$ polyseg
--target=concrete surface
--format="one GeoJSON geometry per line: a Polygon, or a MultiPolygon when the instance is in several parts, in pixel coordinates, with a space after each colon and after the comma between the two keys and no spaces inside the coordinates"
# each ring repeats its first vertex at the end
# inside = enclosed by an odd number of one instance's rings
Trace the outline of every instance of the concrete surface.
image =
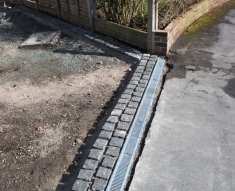
{"type": "Polygon", "coordinates": [[[182,191],[206,190],[231,191],[235,189],[235,99],[235,8],[228,11],[226,15],[192,35],[191,34],[189,43],[182,43],[186,40],[184,36],[177,42],[172,51],[176,52],[173,63],[174,67],[169,74],[159,101],[155,115],[150,128],[149,135],[146,139],[145,145],[141,156],[137,164],[133,178],[129,190],[132,191],[163,191],[167,190],[182,191]],[[196,65],[196,71],[185,71],[184,65],[196,65]]]}

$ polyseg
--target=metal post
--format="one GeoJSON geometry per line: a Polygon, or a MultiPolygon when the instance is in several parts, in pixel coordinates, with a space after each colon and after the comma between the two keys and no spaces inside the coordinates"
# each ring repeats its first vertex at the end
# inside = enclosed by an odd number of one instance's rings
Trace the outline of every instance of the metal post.
{"type": "Polygon", "coordinates": [[[148,53],[153,53],[154,51],[154,30],[155,32],[158,28],[158,0],[148,0],[148,32],[147,43],[148,53]]]}
{"type": "Polygon", "coordinates": [[[87,0],[88,14],[90,25],[91,30],[93,33],[94,29],[93,20],[95,16],[95,10],[94,6],[95,8],[94,0],[87,0]]]}
{"type": "Polygon", "coordinates": [[[59,1],[60,0],[56,0],[57,11],[58,19],[61,20],[60,10],[59,1]]]}
{"type": "Polygon", "coordinates": [[[21,4],[24,5],[23,0],[21,0],[21,4]]]}

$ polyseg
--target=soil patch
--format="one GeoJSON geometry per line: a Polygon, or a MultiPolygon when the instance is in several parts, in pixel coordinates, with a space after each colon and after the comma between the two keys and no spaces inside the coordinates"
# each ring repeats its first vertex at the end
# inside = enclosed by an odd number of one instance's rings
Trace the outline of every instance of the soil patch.
{"type": "Polygon", "coordinates": [[[41,25],[35,21],[14,10],[3,9],[3,5],[1,2],[0,7],[0,13],[6,13],[5,17],[9,16],[9,20],[0,23],[0,125],[0,190],[16,190],[21,191],[42,190],[44,191],[55,190],[61,178],[62,174],[66,174],[68,170],[75,167],[79,161],[73,161],[88,134],[92,134],[97,128],[101,119],[107,117],[106,113],[106,109],[112,107],[112,102],[115,98],[115,92],[125,85],[126,76],[129,68],[133,66],[134,60],[127,57],[106,49],[101,46],[89,41],[83,39],[77,40],[62,35],[59,45],[51,47],[40,47],[27,49],[23,48],[18,48],[23,41],[33,33],[47,31],[52,29],[41,25]]]}

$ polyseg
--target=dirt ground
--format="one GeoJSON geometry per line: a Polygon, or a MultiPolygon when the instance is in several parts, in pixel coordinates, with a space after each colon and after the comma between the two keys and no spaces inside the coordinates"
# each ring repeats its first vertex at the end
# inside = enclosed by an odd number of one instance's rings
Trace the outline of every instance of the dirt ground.
{"type": "Polygon", "coordinates": [[[125,85],[130,68],[134,67],[134,60],[119,54],[81,38],[77,40],[62,36],[59,44],[53,47],[42,47],[22,49],[18,48],[23,41],[34,32],[47,31],[51,29],[44,26],[16,11],[14,8],[10,10],[3,9],[3,4],[0,2],[0,14],[6,13],[3,20],[0,23],[0,191],[24,191],[41,190],[45,191],[56,190],[63,174],[68,174],[72,172],[70,168],[76,168],[79,164],[79,158],[74,157],[82,153],[81,146],[85,144],[86,138],[92,135],[100,125],[102,120],[107,117],[107,110],[113,106],[115,101],[115,96],[125,85]]]}

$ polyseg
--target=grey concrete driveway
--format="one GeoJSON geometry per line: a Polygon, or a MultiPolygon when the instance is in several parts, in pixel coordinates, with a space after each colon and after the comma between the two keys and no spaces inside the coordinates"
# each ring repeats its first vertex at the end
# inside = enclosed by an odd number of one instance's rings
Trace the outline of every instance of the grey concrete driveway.
{"type": "Polygon", "coordinates": [[[167,190],[178,191],[235,191],[235,8],[229,10],[224,17],[218,19],[209,25],[192,35],[183,35],[172,49],[177,54],[174,58],[174,67],[168,75],[163,91],[158,104],[156,113],[151,125],[149,135],[146,140],[143,152],[136,167],[134,176],[130,186],[129,190],[134,191],[163,191],[167,190]],[[196,66],[196,71],[185,71],[184,65],[192,65],[196,66]],[[189,42],[185,43],[185,40],[190,37],[189,42]]]}

